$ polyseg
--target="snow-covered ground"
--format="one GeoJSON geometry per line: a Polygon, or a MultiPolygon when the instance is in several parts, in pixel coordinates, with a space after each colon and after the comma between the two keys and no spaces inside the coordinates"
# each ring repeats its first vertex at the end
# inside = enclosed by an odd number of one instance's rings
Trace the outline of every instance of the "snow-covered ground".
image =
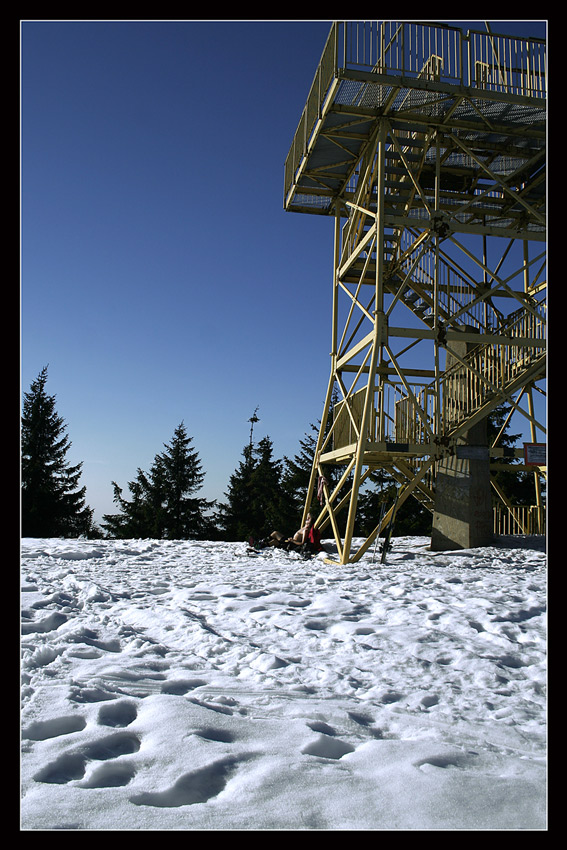
{"type": "Polygon", "coordinates": [[[546,558],[541,539],[505,538],[491,548],[431,553],[428,538],[398,537],[385,565],[371,551],[356,565],[339,566],[273,551],[249,557],[244,544],[194,542],[26,539],[22,543],[22,684],[21,830],[546,830],[546,558]]]}

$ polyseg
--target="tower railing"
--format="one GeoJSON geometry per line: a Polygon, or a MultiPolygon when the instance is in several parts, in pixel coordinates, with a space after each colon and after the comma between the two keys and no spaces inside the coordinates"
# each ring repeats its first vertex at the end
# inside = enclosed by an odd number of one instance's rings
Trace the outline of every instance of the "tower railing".
{"type": "Polygon", "coordinates": [[[541,362],[545,350],[544,319],[543,314],[539,316],[527,311],[519,311],[509,329],[510,340],[517,338],[519,344],[492,344],[480,345],[465,356],[465,361],[457,363],[445,372],[442,378],[443,413],[445,432],[450,432],[469,420],[471,416],[479,411],[490,401],[505,399],[506,390],[515,385],[528,370],[541,362]],[[520,343],[525,334],[533,334],[530,345],[520,343]]]}
{"type": "Polygon", "coordinates": [[[315,127],[322,113],[322,108],[334,79],[372,80],[384,76],[395,76],[414,80],[414,85],[427,87],[448,85],[479,89],[486,95],[541,99],[546,97],[546,45],[544,40],[519,38],[477,31],[463,32],[459,29],[437,24],[387,21],[346,21],[333,24],[311,87],[304,109],[285,163],[284,188],[286,197],[299,165],[306,152],[315,127]]]}
{"type": "Polygon", "coordinates": [[[348,21],[336,23],[337,55],[342,68],[425,79],[526,97],[546,97],[545,40],[505,36],[473,29],[465,34],[462,30],[437,23],[382,21],[348,21]]]}

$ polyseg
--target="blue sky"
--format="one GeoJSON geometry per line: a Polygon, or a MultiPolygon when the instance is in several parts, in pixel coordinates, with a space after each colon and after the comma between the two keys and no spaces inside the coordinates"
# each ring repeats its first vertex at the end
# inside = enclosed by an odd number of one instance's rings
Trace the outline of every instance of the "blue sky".
{"type": "MultiPolygon", "coordinates": [[[[72,445],[68,462],[83,462],[82,480],[96,520],[113,511],[112,480],[126,488],[138,468],[146,469],[183,420],[206,473],[202,496],[221,499],[249,436],[249,418],[259,405],[255,437],[271,436],[276,456],[294,456],[304,435],[321,416],[329,369],[333,224],[329,219],[283,212],[283,167],[331,22],[325,21],[43,21],[21,23],[21,384],[23,393],[47,364],[49,393],[55,395],[57,411],[64,418],[72,445]]],[[[493,22],[493,30],[527,35],[545,35],[545,22],[493,22]]],[[[472,22],[446,22],[468,27],[472,22]]]]}

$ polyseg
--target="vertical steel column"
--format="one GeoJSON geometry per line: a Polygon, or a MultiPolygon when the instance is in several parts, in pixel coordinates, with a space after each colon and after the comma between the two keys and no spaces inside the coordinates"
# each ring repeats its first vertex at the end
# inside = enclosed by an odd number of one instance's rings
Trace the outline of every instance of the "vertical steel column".
{"type": "Polygon", "coordinates": [[[378,360],[382,344],[387,338],[386,318],[384,312],[383,271],[384,257],[384,195],[385,173],[385,144],[387,128],[386,121],[381,121],[377,144],[377,199],[376,222],[376,267],[374,305],[374,324],[372,345],[369,362],[369,373],[360,426],[360,432],[356,450],[350,503],[345,533],[342,563],[348,563],[358,501],[358,495],[365,452],[368,442],[368,427],[374,404],[375,383],[378,360]]]}
{"type": "Polygon", "coordinates": [[[337,271],[339,262],[341,233],[340,222],[340,201],[337,201],[335,207],[334,255],[333,270],[332,332],[331,337],[331,369],[318,438],[314,455],[313,464],[303,513],[302,526],[306,521],[307,515],[311,508],[316,479],[318,475],[319,462],[322,446],[324,441],[336,376],[338,325],[338,292],[337,271]]]}
{"type": "MultiPolygon", "coordinates": [[[[435,403],[434,420],[434,433],[438,435],[441,433],[441,376],[439,352],[440,314],[440,283],[439,279],[440,269],[440,244],[439,234],[435,234],[435,260],[434,283],[434,329],[436,333],[434,340],[435,403]]],[[[441,175],[439,130],[435,135],[436,153],[435,198],[435,216],[438,217],[440,213],[440,185],[441,175]]],[[[449,281],[448,284],[447,282],[449,296],[449,281]]],[[[446,302],[449,303],[449,297],[446,302]]]]}

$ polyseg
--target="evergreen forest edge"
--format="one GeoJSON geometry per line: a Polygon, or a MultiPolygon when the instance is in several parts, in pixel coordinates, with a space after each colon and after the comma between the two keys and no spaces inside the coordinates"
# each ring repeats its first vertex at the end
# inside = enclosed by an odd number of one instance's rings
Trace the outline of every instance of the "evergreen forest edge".
{"type": "MultiPolygon", "coordinates": [[[[148,472],[138,468],[135,478],[126,485],[130,497],[117,482],[112,482],[117,513],[103,515],[102,530],[93,521],[94,512],[86,503],[86,487],[79,486],[82,464],[69,465],[65,457],[71,445],[65,421],[56,411],[56,397],[46,392],[48,370],[45,366],[24,396],[21,424],[21,537],[75,537],[121,539],[188,539],[237,542],[266,538],[275,529],[291,535],[299,526],[305,502],[319,427],[312,424],[301,440],[295,457],[277,458],[269,435],[253,442],[253,424],[259,420],[253,414],[249,442],[244,445],[239,464],[229,478],[224,501],[209,501],[199,496],[206,473],[184,423],[178,425],[171,439],[155,457],[148,472]]],[[[354,534],[365,537],[375,528],[383,501],[388,508],[395,499],[397,482],[382,469],[370,475],[370,486],[360,493],[354,534]]],[[[396,516],[396,535],[430,535],[433,515],[412,497],[404,502],[396,516]]],[[[533,483],[531,474],[515,470],[512,458],[508,470],[496,472],[499,486],[516,505],[531,504],[533,497],[533,483]]],[[[509,408],[501,406],[488,417],[488,438],[502,430],[509,408]]],[[[512,447],[521,435],[509,435],[504,428],[498,442],[501,447],[512,447]]],[[[312,511],[318,513],[319,505],[315,498],[312,511]]]]}

